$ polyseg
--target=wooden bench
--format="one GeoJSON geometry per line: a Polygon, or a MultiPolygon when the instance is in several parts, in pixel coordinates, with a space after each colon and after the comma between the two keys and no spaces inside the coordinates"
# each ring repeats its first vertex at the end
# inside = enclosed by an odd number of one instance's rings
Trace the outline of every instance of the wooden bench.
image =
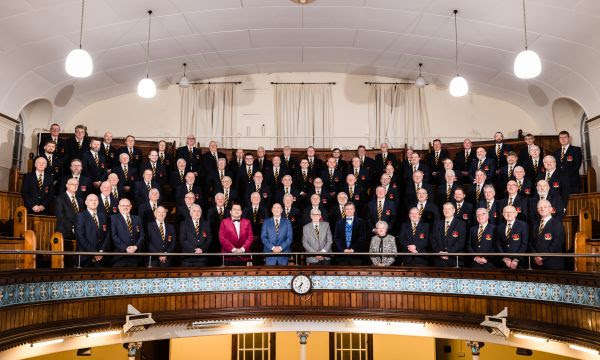
{"type": "MultiPolygon", "coordinates": [[[[582,209],[579,214],[579,230],[575,236],[575,254],[589,253],[600,254],[600,239],[594,239],[592,235],[592,225],[593,221],[592,212],[587,209],[582,209]]],[[[575,270],[579,272],[600,272],[600,259],[596,258],[591,258],[581,257],[576,259],[575,264],[575,270]]]]}
{"type": "MultiPolygon", "coordinates": [[[[34,231],[28,230],[24,232],[23,237],[10,237],[4,236],[0,237],[0,250],[36,250],[36,237],[34,231]]],[[[0,271],[6,270],[25,269],[36,269],[36,255],[8,255],[0,254],[0,271]]]]}

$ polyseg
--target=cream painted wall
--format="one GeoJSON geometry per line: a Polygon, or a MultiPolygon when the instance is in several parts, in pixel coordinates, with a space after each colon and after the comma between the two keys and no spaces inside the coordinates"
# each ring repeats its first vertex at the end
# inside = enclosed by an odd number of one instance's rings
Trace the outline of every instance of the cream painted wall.
{"type": "Polygon", "coordinates": [[[600,119],[588,123],[590,144],[591,159],[592,165],[596,172],[597,185],[597,189],[600,189],[600,119]]]}
{"type": "MultiPolygon", "coordinates": [[[[516,353],[516,348],[508,346],[490,343],[486,343],[483,348],[480,349],[480,359],[509,360],[525,359],[534,360],[570,360],[572,358],[540,351],[533,351],[533,355],[529,357],[518,355],[516,353]]],[[[437,339],[435,344],[437,355],[436,360],[472,360],[473,358],[470,349],[466,347],[466,342],[462,340],[437,339]],[[450,345],[452,351],[449,353],[443,353],[443,345],[450,345]]]]}
{"type": "Polygon", "coordinates": [[[76,350],[67,351],[45,355],[37,357],[30,358],[30,360],[75,360],[79,359],[94,360],[128,360],[127,351],[123,348],[122,344],[114,344],[110,345],[97,347],[92,348],[91,356],[82,357],[78,356],[76,350]]]}
{"type": "Polygon", "coordinates": [[[16,124],[8,119],[0,115],[0,190],[4,191],[8,189],[10,170],[12,163],[14,139],[14,133],[16,124]]]}
{"type": "MultiPolygon", "coordinates": [[[[368,88],[364,81],[398,81],[395,79],[334,73],[277,73],[273,74],[255,74],[216,79],[211,81],[243,81],[236,87],[238,103],[236,136],[244,137],[238,145],[251,148],[261,144],[269,148],[275,143],[269,137],[274,136],[273,86],[269,82],[337,82],[333,89],[334,113],[334,136],[355,138],[340,139],[335,145],[354,148],[357,144],[366,143],[368,132],[368,88]]],[[[451,97],[445,89],[438,89],[434,84],[425,89],[432,136],[451,140],[462,139],[466,135],[476,138],[490,138],[496,130],[502,130],[509,136],[514,137],[518,128],[540,134],[555,133],[554,124],[532,118],[520,108],[505,101],[475,94],[459,99],[451,97]]],[[[69,131],[78,123],[87,125],[91,135],[100,135],[109,128],[117,137],[131,133],[141,138],[155,137],[168,138],[179,135],[179,89],[174,85],[167,89],[159,90],[158,96],[151,100],[144,100],[131,93],[91,104],[70,119],[54,119],[69,131]]],[[[39,125],[47,128],[48,123],[39,125]]],[[[205,145],[209,139],[202,139],[205,145]]]]}

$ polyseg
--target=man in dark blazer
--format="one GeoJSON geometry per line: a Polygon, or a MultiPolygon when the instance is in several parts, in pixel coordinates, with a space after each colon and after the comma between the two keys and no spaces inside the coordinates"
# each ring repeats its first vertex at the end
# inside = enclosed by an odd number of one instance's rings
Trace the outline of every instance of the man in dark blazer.
{"type": "Polygon", "coordinates": [[[455,208],[455,217],[465,222],[466,227],[469,228],[474,222],[473,216],[474,214],[473,204],[469,202],[465,201],[465,193],[464,188],[460,187],[455,190],[454,195],[452,202],[455,208]]]}
{"type": "Polygon", "coordinates": [[[356,156],[352,158],[351,165],[347,169],[347,175],[351,174],[355,177],[356,181],[361,187],[361,188],[365,189],[365,195],[367,190],[371,185],[371,176],[369,168],[363,166],[361,162],[359,157],[356,156]]]}
{"type": "Polygon", "coordinates": [[[275,155],[272,159],[272,164],[271,168],[266,170],[263,174],[265,178],[265,181],[268,185],[270,189],[272,189],[274,195],[276,191],[282,187],[282,180],[283,176],[288,175],[287,169],[282,166],[280,157],[275,155]]]}
{"type": "Polygon", "coordinates": [[[185,183],[177,188],[175,192],[175,200],[177,204],[183,204],[185,195],[190,192],[194,194],[196,199],[196,203],[202,206],[205,203],[202,195],[202,191],[200,185],[196,184],[195,180],[196,178],[193,172],[188,172],[185,176],[185,183]]]}
{"type": "Polygon", "coordinates": [[[494,141],[495,143],[493,148],[490,148],[490,152],[491,156],[494,160],[496,166],[496,170],[503,168],[507,163],[507,159],[508,154],[512,151],[512,146],[504,143],[503,132],[496,132],[494,136],[494,141]]]}
{"type": "Polygon", "coordinates": [[[168,179],[167,178],[168,174],[164,164],[159,161],[158,152],[155,150],[151,150],[148,155],[148,159],[143,164],[140,171],[150,170],[152,173],[152,180],[156,182],[162,190],[162,186],[167,183],[168,179]]]}
{"type": "MultiPolygon", "coordinates": [[[[415,207],[408,210],[408,221],[402,224],[400,231],[399,241],[399,245],[398,249],[403,252],[416,253],[414,254],[428,252],[431,247],[430,240],[430,225],[421,221],[421,216],[419,210],[415,207]]],[[[426,266],[430,263],[427,258],[423,256],[403,256],[403,266],[426,266]]]]}
{"type": "Polygon", "coordinates": [[[529,203],[527,198],[523,196],[518,193],[518,187],[515,180],[510,180],[507,184],[507,193],[505,198],[499,201],[499,206],[502,210],[508,205],[514,206],[517,212],[517,218],[523,222],[527,222],[529,213],[528,207],[529,203]]]}
{"type": "Polygon", "coordinates": [[[433,149],[428,153],[426,158],[426,162],[431,171],[431,182],[436,185],[440,183],[443,175],[443,160],[450,158],[447,150],[442,148],[442,144],[440,139],[434,139],[432,145],[433,149]]]}
{"type": "Polygon", "coordinates": [[[177,148],[175,158],[178,159],[184,159],[186,162],[186,172],[194,172],[197,176],[202,169],[201,151],[196,146],[196,139],[194,135],[188,135],[186,139],[186,145],[181,147],[177,148]]]}
{"type": "MultiPolygon", "coordinates": [[[[495,239],[496,235],[496,229],[494,225],[489,222],[489,215],[486,208],[478,208],[476,211],[476,217],[477,221],[470,229],[467,244],[467,252],[474,253],[492,253],[496,252],[496,243],[495,239]]],[[[495,258],[482,256],[474,256],[470,265],[472,268],[485,269],[492,269],[497,261],[495,258]]]]}
{"type": "Polygon", "coordinates": [[[153,187],[148,193],[148,200],[142,202],[137,204],[137,208],[138,216],[143,224],[144,230],[148,234],[147,230],[148,224],[149,224],[155,221],[154,213],[160,204],[159,200],[160,196],[159,190],[153,187]]]}
{"type": "Polygon", "coordinates": [[[502,214],[502,208],[499,203],[495,198],[495,188],[489,184],[484,186],[483,191],[483,198],[477,203],[477,208],[485,208],[488,212],[488,222],[491,224],[496,225],[500,222],[504,221],[502,214]]]}
{"type": "Polygon", "coordinates": [[[245,194],[248,187],[253,180],[254,175],[258,170],[256,166],[254,166],[254,158],[252,154],[245,154],[244,163],[238,172],[236,188],[239,194],[245,194]]]}
{"type": "Polygon", "coordinates": [[[387,143],[383,143],[379,146],[381,151],[375,156],[375,165],[377,176],[379,176],[385,172],[386,166],[391,164],[392,166],[397,167],[398,163],[397,159],[395,155],[389,152],[389,147],[387,143]]]}
{"type": "Polygon", "coordinates": [[[45,170],[46,175],[50,176],[53,180],[52,183],[54,188],[58,187],[61,180],[63,169],[63,164],[64,160],[60,156],[56,155],[56,144],[50,140],[44,145],[42,153],[39,155],[45,158],[47,162],[47,166],[45,170]]]}
{"type": "MultiPolygon", "coordinates": [[[[413,203],[417,200],[417,191],[421,189],[426,189],[428,194],[434,195],[431,186],[424,179],[424,173],[420,170],[418,170],[412,174],[412,178],[407,182],[405,190],[404,199],[406,205],[408,206],[413,203]]],[[[432,203],[435,199],[431,199],[432,203]]]]}
{"type": "Polygon", "coordinates": [[[363,145],[359,145],[357,148],[356,158],[357,157],[359,158],[361,167],[364,167],[368,169],[370,175],[376,172],[376,164],[374,159],[366,155],[366,147],[363,145]]]}
{"type": "Polygon", "coordinates": [[[340,190],[348,195],[348,202],[352,202],[354,204],[357,215],[363,213],[363,205],[368,202],[366,188],[365,188],[357,182],[356,177],[352,174],[347,174],[345,181],[340,190]]]}
{"type": "Polygon", "coordinates": [[[441,183],[437,187],[435,197],[436,203],[441,210],[444,203],[452,201],[454,192],[462,183],[459,184],[459,182],[456,177],[454,170],[449,170],[445,172],[444,178],[441,183]]]}
{"type": "Polygon", "coordinates": [[[132,196],[133,189],[132,189],[135,182],[138,178],[138,170],[136,166],[130,162],[130,156],[126,153],[120,153],[118,156],[119,162],[111,171],[112,174],[117,174],[119,181],[119,183],[123,188],[126,193],[121,195],[125,196],[132,196]]]}
{"type": "Polygon", "coordinates": [[[480,170],[484,172],[486,176],[486,180],[491,183],[493,183],[495,179],[496,173],[496,165],[495,161],[492,157],[488,157],[486,151],[483,147],[479,147],[476,151],[476,156],[470,165],[469,171],[470,183],[472,183],[475,179],[476,171],[480,170]]]}
{"type": "Polygon", "coordinates": [[[475,158],[475,152],[472,148],[472,143],[470,139],[465,139],[463,142],[463,149],[457,152],[454,161],[454,169],[456,173],[457,177],[457,181],[465,183],[470,183],[469,171],[472,163],[475,158]]]}
{"type": "Polygon", "coordinates": [[[125,146],[121,147],[118,151],[119,156],[122,154],[127,154],[129,157],[129,164],[131,167],[136,169],[136,171],[140,171],[140,168],[142,160],[142,153],[140,149],[135,146],[135,137],[131,135],[127,135],[125,141],[125,146]]]}
{"type": "MultiPolygon", "coordinates": [[[[250,204],[243,209],[242,218],[248,219],[251,223],[252,227],[252,233],[257,235],[261,233],[263,223],[265,219],[269,216],[267,209],[263,203],[261,203],[261,194],[254,192],[250,197],[250,204]]],[[[261,241],[257,241],[252,243],[252,246],[248,252],[262,252],[263,247],[261,241]]],[[[257,258],[253,260],[253,265],[259,265],[264,262],[264,259],[259,259],[257,258]]]]}
{"type": "MultiPolygon", "coordinates": [[[[77,243],[77,250],[83,252],[106,252],[110,250],[110,229],[107,222],[107,218],[104,212],[98,209],[98,197],[94,194],[89,194],[85,200],[86,209],[78,213],[75,225],[75,231],[77,243]]],[[[80,260],[80,265],[84,267],[99,267],[107,264],[103,256],[82,256],[80,260]]]]}
{"type": "Polygon", "coordinates": [[[100,141],[97,139],[90,139],[90,149],[86,150],[82,153],[82,163],[83,169],[82,174],[88,177],[93,185],[93,189],[89,189],[90,192],[99,188],[102,181],[106,180],[107,171],[110,167],[110,165],[106,163],[104,156],[100,151],[100,141]]]}
{"type": "MultiPolygon", "coordinates": [[[[206,218],[208,222],[209,228],[213,239],[218,239],[219,233],[219,229],[222,221],[230,216],[230,209],[236,204],[232,204],[231,208],[229,207],[225,207],[225,198],[223,193],[217,193],[214,197],[215,205],[209,208],[207,214],[206,218]]],[[[220,249],[219,242],[213,240],[213,248],[209,249],[211,251],[216,252],[220,249]]],[[[221,259],[214,257],[213,256],[210,260],[211,265],[220,265],[221,259]]]]}
{"type": "Polygon", "coordinates": [[[195,202],[195,195],[192,193],[187,193],[184,197],[184,204],[176,204],[176,230],[180,228],[180,224],[187,219],[190,215],[191,207],[195,202]]]}
{"type": "MultiPolygon", "coordinates": [[[[451,203],[445,203],[443,206],[443,218],[435,223],[432,230],[432,252],[436,252],[443,255],[434,257],[434,265],[438,267],[453,267],[457,266],[457,261],[456,256],[446,256],[442,254],[448,253],[465,252],[467,233],[465,222],[455,218],[455,206],[451,203]]],[[[462,258],[458,258],[459,266],[463,264],[462,258]]]]}
{"type": "MultiPolygon", "coordinates": [[[[202,211],[200,205],[194,204],[191,208],[190,215],[180,226],[180,230],[179,235],[181,251],[185,253],[203,254],[208,253],[211,248],[212,239],[213,239],[208,222],[201,219],[202,211]]],[[[181,265],[186,267],[199,266],[208,266],[208,259],[204,256],[191,256],[182,258],[181,265]]]]}
{"type": "Polygon", "coordinates": [[[543,156],[540,148],[536,145],[532,145],[529,156],[522,162],[522,166],[523,166],[526,172],[526,177],[533,183],[544,173],[543,160],[543,156]]]}
{"type": "Polygon", "coordinates": [[[326,168],[321,171],[320,177],[323,182],[323,186],[330,196],[335,196],[344,180],[345,175],[341,169],[336,168],[335,158],[331,157],[327,161],[326,168]]]}
{"type": "Polygon", "coordinates": [[[218,151],[217,141],[210,141],[208,147],[208,152],[202,154],[202,163],[205,170],[211,173],[216,170],[217,170],[217,166],[219,159],[226,158],[225,154],[218,151]]]}
{"type": "Polygon", "coordinates": [[[272,194],[271,190],[264,180],[262,172],[258,171],[254,174],[253,181],[249,183],[246,189],[246,193],[243,200],[243,205],[246,206],[250,203],[250,195],[255,192],[258,192],[261,196],[261,203],[267,207],[271,206],[272,202],[271,198],[272,194]]]}
{"type": "Polygon", "coordinates": [[[108,131],[103,135],[103,140],[100,147],[100,152],[103,156],[105,160],[105,163],[107,170],[110,169],[118,163],[118,159],[117,150],[112,144],[113,137],[112,132],[108,131]]]}
{"type": "Polygon", "coordinates": [[[291,147],[289,146],[284,146],[282,150],[281,163],[282,166],[288,174],[293,174],[296,170],[299,165],[298,159],[295,157],[291,155],[291,147]]]}
{"type": "MultiPolygon", "coordinates": [[[[319,211],[322,217],[320,221],[328,221],[328,217],[327,206],[326,204],[322,204],[320,196],[316,194],[312,194],[310,197],[310,204],[304,209],[302,213],[302,217],[300,225],[302,227],[306,224],[312,221],[311,214],[311,210],[315,209],[319,211]]],[[[299,245],[298,250],[302,252],[302,249],[299,245]]],[[[295,244],[300,245],[297,241],[295,244]]],[[[294,248],[293,251],[297,251],[294,248]]]]}
{"type": "Polygon", "coordinates": [[[243,149],[237,149],[234,154],[232,159],[228,162],[227,169],[229,169],[234,175],[232,179],[234,180],[234,184],[238,184],[238,178],[240,174],[242,165],[244,165],[244,159],[245,155],[243,149]]]}
{"type": "Polygon", "coordinates": [[[555,194],[559,194],[563,200],[565,207],[567,206],[568,198],[570,194],[570,183],[568,178],[556,167],[557,165],[555,158],[551,155],[546,155],[543,160],[544,166],[544,173],[538,176],[538,180],[546,180],[550,186],[549,193],[555,194]]]}
{"type": "Polygon", "coordinates": [[[387,200],[385,190],[382,186],[378,186],[375,191],[375,198],[368,203],[368,216],[367,231],[370,233],[374,231],[375,225],[378,221],[385,221],[388,225],[388,229],[389,233],[395,233],[396,227],[396,221],[398,217],[396,202],[387,200]]]}
{"type": "Polygon", "coordinates": [[[167,176],[169,176],[175,165],[173,152],[167,150],[167,145],[166,141],[162,140],[158,142],[158,161],[161,166],[165,169],[167,176]]]}
{"type": "MultiPolygon", "coordinates": [[[[147,226],[148,252],[159,253],[171,253],[175,252],[177,240],[175,229],[172,225],[165,222],[167,211],[163,206],[158,206],[154,212],[154,216],[155,220],[150,222],[147,226]]],[[[157,257],[152,257],[151,266],[156,267],[167,267],[171,266],[172,259],[167,256],[161,256],[157,257]]]]}
{"type": "Polygon", "coordinates": [[[82,162],[78,159],[71,160],[69,169],[63,177],[59,185],[57,191],[61,191],[66,188],[66,183],[70,178],[74,178],[78,180],[78,184],[77,195],[82,199],[86,198],[89,193],[93,192],[93,186],[91,181],[89,177],[83,175],[82,170],[82,162]]]}
{"type": "Polygon", "coordinates": [[[405,167],[405,171],[403,173],[405,183],[408,183],[413,178],[413,174],[418,171],[422,172],[423,176],[423,181],[429,184],[431,174],[431,170],[425,162],[421,160],[419,153],[413,151],[410,159],[410,163],[405,167]]]}
{"type": "Polygon", "coordinates": [[[49,214],[49,206],[53,199],[52,177],[46,175],[45,171],[47,164],[46,158],[39,157],[34,160],[34,170],[24,176],[21,193],[23,201],[28,213],[37,214],[49,214]]]}
{"type": "Polygon", "coordinates": [[[341,152],[342,151],[338,148],[334,148],[333,150],[332,148],[332,153],[331,157],[334,157],[335,167],[341,174],[345,174],[348,166],[348,162],[342,159],[341,152]]]}
{"type": "Polygon", "coordinates": [[[514,175],[513,179],[517,182],[518,192],[521,195],[528,198],[535,194],[535,187],[532,183],[530,179],[526,177],[525,170],[522,166],[519,165],[514,168],[514,175]]]}
{"type": "Polygon", "coordinates": [[[56,231],[61,232],[65,239],[75,239],[75,225],[78,213],[84,209],[84,205],[82,200],[76,194],[78,186],[78,180],[72,178],[67,181],[66,187],[66,191],[60,193],[55,202],[56,227],[56,231]]]}
{"type": "MultiPolygon", "coordinates": [[[[350,254],[356,252],[368,252],[367,231],[365,222],[360,218],[355,215],[355,205],[350,202],[345,205],[344,209],[346,217],[339,220],[336,224],[334,232],[334,237],[333,241],[335,245],[335,251],[341,253],[346,253],[350,254]]],[[[364,263],[363,257],[348,255],[341,255],[336,257],[336,263],[340,265],[360,265],[364,263]]]]}
{"type": "Polygon", "coordinates": [[[146,169],[143,173],[141,180],[135,182],[133,190],[135,201],[136,208],[140,206],[142,203],[147,202],[149,198],[148,195],[150,190],[154,188],[159,189],[159,184],[153,179],[153,175],[151,169],[146,169]]]}
{"type": "Polygon", "coordinates": [[[309,146],[308,148],[307,146],[306,154],[305,158],[307,159],[309,167],[309,171],[313,174],[318,174],[325,166],[324,161],[317,157],[315,153],[315,149],[313,146],[309,146]]]}
{"type": "Polygon", "coordinates": [[[524,222],[517,219],[517,212],[515,206],[505,206],[503,209],[503,216],[506,222],[500,223],[496,226],[496,240],[497,252],[504,253],[514,253],[514,256],[503,257],[500,263],[502,268],[515,269],[519,266],[521,258],[518,254],[522,254],[527,252],[529,235],[528,225],[524,222]]]}
{"type": "Polygon", "coordinates": [[[67,158],[65,160],[69,162],[74,159],[82,159],[82,153],[89,149],[89,139],[86,134],[86,127],[82,125],[77,125],[74,130],[74,135],[67,140],[66,145],[67,158]]]}
{"type": "Polygon", "coordinates": [[[514,179],[514,171],[518,163],[518,159],[516,153],[510,150],[506,157],[506,162],[504,166],[500,168],[497,168],[497,172],[495,180],[496,190],[497,192],[501,192],[506,189],[506,185],[508,181],[514,179]]]}
{"type": "MultiPolygon", "coordinates": [[[[536,253],[564,253],[565,235],[563,225],[560,221],[552,216],[552,206],[548,200],[540,200],[537,205],[537,209],[540,220],[534,223],[533,232],[530,243],[530,251],[536,253]]],[[[564,258],[560,257],[542,257],[536,256],[534,259],[534,266],[537,268],[552,270],[563,270],[565,266],[564,258]]]]}
{"type": "Polygon", "coordinates": [[[581,148],[570,144],[570,136],[568,132],[563,130],[559,134],[559,141],[561,145],[561,148],[555,151],[554,156],[557,162],[557,167],[562,174],[568,179],[569,187],[569,194],[574,193],[581,193],[581,182],[579,172],[582,162],[582,152],[581,148]]]}
{"type": "Polygon", "coordinates": [[[535,137],[531,133],[527,133],[524,138],[525,145],[521,149],[518,154],[519,158],[519,164],[525,167],[528,162],[531,162],[532,158],[532,151],[535,147],[538,151],[536,158],[539,154],[539,160],[538,164],[541,164],[544,153],[542,149],[537,145],[535,143],[535,137]]]}
{"type": "MultiPolygon", "coordinates": [[[[113,249],[116,252],[131,253],[142,252],[145,244],[145,240],[143,226],[139,217],[131,214],[131,202],[127,199],[121,199],[119,202],[119,213],[111,216],[111,233],[113,249]]],[[[142,259],[137,256],[120,256],[114,258],[113,266],[120,267],[134,267],[142,263],[142,259]]]]}
{"type": "Polygon", "coordinates": [[[212,170],[208,175],[209,179],[207,182],[208,188],[208,195],[213,196],[218,192],[222,192],[222,181],[225,176],[229,177],[233,180],[235,177],[235,172],[227,168],[226,158],[220,158],[217,162],[216,168],[212,170]]]}
{"type": "Polygon", "coordinates": [[[254,161],[254,164],[258,170],[259,171],[264,172],[268,169],[272,167],[272,162],[266,158],[265,154],[265,150],[263,146],[259,146],[256,153],[257,155],[254,161]]]}
{"type": "Polygon", "coordinates": [[[534,223],[539,222],[540,218],[537,210],[538,204],[540,200],[546,200],[550,202],[551,206],[551,213],[552,217],[560,221],[561,221],[565,214],[565,207],[558,193],[549,193],[549,184],[544,180],[539,180],[537,184],[537,189],[536,194],[528,199],[529,203],[528,207],[529,211],[529,218],[530,223],[534,223]]]}
{"type": "Polygon", "coordinates": [[[274,192],[273,202],[283,203],[283,199],[286,194],[290,194],[295,202],[299,198],[300,194],[296,188],[291,175],[284,175],[282,179],[282,187],[274,192]]]}
{"type": "Polygon", "coordinates": [[[428,199],[428,191],[424,188],[422,188],[417,191],[417,201],[409,204],[408,209],[413,207],[417,208],[420,218],[420,222],[427,224],[431,228],[440,218],[440,212],[438,207],[432,201],[428,199]]]}
{"type": "Polygon", "coordinates": [[[99,203],[98,207],[98,211],[104,213],[108,224],[110,228],[110,217],[114,214],[118,213],[118,201],[120,200],[114,197],[111,191],[111,185],[109,181],[104,181],[100,186],[100,193],[98,199],[99,203]]]}
{"type": "Polygon", "coordinates": [[[64,160],[66,153],[66,141],[60,137],[60,133],[61,129],[59,125],[55,123],[50,126],[50,133],[41,133],[38,148],[38,155],[41,155],[44,151],[45,144],[49,141],[53,141],[56,147],[55,150],[55,154],[64,160]]]}

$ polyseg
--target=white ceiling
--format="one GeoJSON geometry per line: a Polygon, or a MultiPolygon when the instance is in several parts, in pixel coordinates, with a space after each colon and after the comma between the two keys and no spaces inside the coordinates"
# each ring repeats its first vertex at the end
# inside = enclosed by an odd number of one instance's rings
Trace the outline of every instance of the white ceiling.
{"type": "Polygon", "coordinates": [[[459,9],[459,71],[468,79],[474,91],[509,101],[525,109],[535,116],[550,118],[548,109],[554,99],[564,96],[574,98],[593,116],[600,113],[600,35],[600,0],[528,0],[528,34],[530,47],[542,56],[544,70],[540,77],[532,81],[517,80],[512,73],[512,61],[522,46],[521,0],[317,0],[312,5],[298,6],[287,0],[87,0],[87,21],[83,47],[93,52],[95,72],[91,78],[75,81],[64,72],[64,57],[79,41],[80,0],[0,0],[0,111],[14,117],[28,101],[42,97],[52,100],[59,90],[70,84],[75,84],[74,97],[68,106],[80,108],[92,102],[135,90],[135,84],[145,73],[144,59],[148,9],[154,10],[151,49],[151,76],[160,82],[175,82],[181,75],[181,63],[188,62],[194,79],[263,72],[320,71],[377,75],[409,79],[414,78],[418,63],[423,61],[426,78],[439,85],[445,85],[455,72],[452,9],[459,9]]]}

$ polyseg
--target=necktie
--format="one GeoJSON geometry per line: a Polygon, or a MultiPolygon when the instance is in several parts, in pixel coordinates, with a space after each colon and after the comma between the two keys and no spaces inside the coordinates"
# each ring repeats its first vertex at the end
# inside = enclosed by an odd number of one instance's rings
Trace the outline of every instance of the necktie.
{"type": "Polygon", "coordinates": [[[439,152],[435,152],[435,155],[434,160],[435,164],[438,164],[439,158],[439,152]]]}
{"type": "Polygon", "coordinates": [[[564,159],[565,154],[566,150],[565,152],[565,148],[564,145],[561,149],[560,161],[562,162],[564,159]]]}
{"type": "Polygon", "coordinates": [[[492,201],[488,201],[487,203],[487,207],[488,213],[491,209],[492,205],[492,201]]]}
{"type": "Polygon", "coordinates": [[[542,234],[545,224],[544,225],[544,220],[540,220],[540,224],[538,228],[538,235],[542,234]]]}
{"type": "Polygon", "coordinates": [[[159,160],[162,162],[164,162],[164,153],[161,153],[159,156],[159,160]]]}
{"type": "Polygon", "coordinates": [[[118,196],[118,191],[116,187],[114,187],[113,190],[113,192],[112,192],[115,199],[116,199],[120,198],[118,196]]]}
{"type": "Polygon", "coordinates": [[[199,227],[199,223],[196,219],[194,222],[194,228],[196,236],[198,236],[200,231],[199,227]]]}
{"type": "Polygon", "coordinates": [[[551,175],[549,171],[546,172],[546,176],[545,180],[548,182],[549,182],[551,175]]]}
{"type": "Polygon", "coordinates": [[[349,188],[349,192],[350,198],[353,198],[354,191],[354,187],[353,186],[349,188]]]}
{"type": "Polygon", "coordinates": [[[477,235],[477,239],[479,243],[480,242],[483,234],[484,229],[482,225],[480,225],[479,228],[477,235]]]}
{"type": "Polygon", "coordinates": [[[131,219],[129,215],[127,215],[126,218],[126,223],[128,230],[128,231],[131,235],[133,231],[132,223],[131,219]]]}
{"type": "Polygon", "coordinates": [[[313,164],[313,158],[309,158],[309,168],[311,168],[312,170],[313,164]]]}
{"type": "Polygon", "coordinates": [[[412,167],[413,173],[417,171],[417,169],[416,165],[413,165],[412,167]]]}
{"type": "Polygon", "coordinates": [[[383,153],[382,156],[382,158],[385,165],[385,163],[387,157],[387,153],[383,153]]]}
{"type": "Polygon", "coordinates": [[[183,171],[179,171],[180,179],[181,182],[184,182],[184,173],[183,171]]]}
{"type": "Polygon", "coordinates": [[[250,166],[247,166],[247,173],[248,179],[251,179],[252,175],[252,170],[250,166]]]}
{"type": "Polygon", "coordinates": [[[521,190],[522,185],[522,181],[521,180],[517,180],[518,189],[521,190]]]}
{"type": "Polygon", "coordinates": [[[412,222],[411,225],[412,233],[413,237],[416,233],[416,229],[417,227],[416,223],[412,222]]]}
{"type": "Polygon", "coordinates": [[[451,190],[452,186],[449,184],[447,184],[446,195],[446,200],[449,200],[451,194],[451,190]]]}
{"type": "Polygon", "coordinates": [[[315,224],[314,228],[315,232],[315,235],[318,240],[320,238],[319,225],[319,224],[315,224]]]}
{"type": "Polygon", "coordinates": [[[151,187],[151,185],[148,181],[146,184],[146,186],[148,191],[150,191],[151,187]]]}
{"type": "Polygon", "coordinates": [[[156,204],[154,203],[152,203],[151,207],[153,212],[156,210],[156,204]]]}
{"type": "Polygon", "coordinates": [[[424,207],[422,203],[420,203],[419,202],[418,207],[419,214],[422,214],[424,207]]]}
{"type": "Polygon", "coordinates": [[[334,169],[330,169],[329,171],[329,175],[330,179],[333,179],[334,171],[334,169]]]}
{"type": "Polygon", "coordinates": [[[133,155],[133,149],[132,148],[128,148],[128,152],[130,156],[130,159],[133,155]]]}
{"type": "Polygon", "coordinates": [[[418,192],[420,190],[421,186],[420,184],[415,184],[415,191],[418,192]]]}
{"type": "Polygon", "coordinates": [[[510,197],[509,196],[508,204],[506,205],[512,206],[513,204],[514,198],[510,197]]]}
{"type": "Polygon", "coordinates": [[[307,180],[307,174],[306,170],[303,170],[302,173],[303,177],[303,181],[306,182],[307,180]]]}
{"type": "Polygon", "coordinates": [[[229,189],[225,190],[224,197],[224,202],[225,206],[227,206],[229,198],[229,190],[227,190],[229,189]]]}
{"type": "Polygon", "coordinates": [[[480,170],[483,162],[483,160],[479,160],[477,168],[479,169],[477,170],[480,170]]]}
{"type": "Polygon", "coordinates": [[[42,189],[43,185],[43,176],[42,174],[38,174],[38,185],[39,189],[42,189]]]}
{"type": "Polygon", "coordinates": [[[507,224],[505,234],[506,237],[508,238],[512,230],[512,224],[507,224]]]}
{"type": "Polygon", "coordinates": [[[93,153],[93,157],[96,164],[97,167],[99,164],[99,160],[98,156],[96,152],[91,152],[93,153]]]}
{"type": "Polygon", "coordinates": [[[79,212],[79,209],[78,204],[76,200],[75,196],[72,196],[71,198],[71,202],[73,209],[75,212],[79,212]]]}
{"type": "Polygon", "coordinates": [[[511,164],[508,169],[508,177],[510,178],[512,175],[513,171],[513,167],[511,164]]]}
{"type": "Polygon", "coordinates": [[[215,161],[215,162],[219,162],[218,161],[217,153],[213,153],[213,157],[215,161]]]}
{"type": "Polygon", "coordinates": [[[275,219],[275,225],[274,223],[275,229],[275,231],[278,235],[279,231],[279,220],[277,219],[275,219]]]}
{"type": "Polygon", "coordinates": [[[108,211],[108,210],[110,207],[109,201],[107,196],[106,198],[105,196],[104,201],[104,206],[106,211],[108,211]]]}
{"type": "Polygon", "coordinates": [[[259,166],[262,170],[263,166],[263,159],[259,159],[259,166]]]}
{"type": "Polygon", "coordinates": [[[162,222],[160,222],[159,226],[159,230],[161,237],[164,242],[165,239],[165,234],[164,223],[162,222]]]}
{"type": "Polygon", "coordinates": [[[462,206],[462,203],[458,204],[460,203],[457,203],[456,210],[457,214],[459,212],[462,206]]]}
{"type": "Polygon", "coordinates": [[[465,150],[465,164],[469,163],[468,162],[468,159],[470,154],[470,150],[465,150]]]}
{"type": "Polygon", "coordinates": [[[537,159],[533,161],[534,168],[534,172],[537,172],[538,166],[538,161],[537,159]]]}
{"type": "Polygon", "coordinates": [[[99,228],[99,222],[97,216],[97,214],[95,213],[93,213],[92,216],[94,222],[97,228],[99,228]]]}
{"type": "Polygon", "coordinates": [[[476,188],[476,199],[479,199],[481,192],[481,185],[478,184],[476,188]]]}
{"type": "Polygon", "coordinates": [[[448,231],[450,224],[450,222],[448,221],[445,222],[444,235],[447,236],[448,231]]]}
{"type": "Polygon", "coordinates": [[[48,155],[48,161],[50,168],[52,165],[52,155],[48,155]]]}
{"type": "Polygon", "coordinates": [[[220,173],[219,176],[220,180],[222,180],[224,176],[223,170],[220,170],[219,173],[220,173]]]}
{"type": "Polygon", "coordinates": [[[499,157],[500,157],[500,153],[501,147],[498,143],[496,146],[496,156],[499,157]]]}
{"type": "Polygon", "coordinates": [[[289,190],[289,189],[287,186],[285,189],[285,193],[286,195],[290,193],[289,190]]]}
{"type": "Polygon", "coordinates": [[[218,210],[219,217],[222,219],[224,215],[223,210],[223,208],[221,207],[219,207],[218,210]]]}
{"type": "Polygon", "coordinates": [[[354,176],[357,177],[358,177],[359,172],[357,168],[354,168],[354,176]]]}
{"type": "Polygon", "coordinates": [[[343,206],[340,206],[340,211],[342,220],[343,219],[345,219],[345,214],[343,206]]]}
{"type": "Polygon", "coordinates": [[[123,169],[124,177],[127,178],[128,176],[128,166],[124,166],[123,169]]]}
{"type": "Polygon", "coordinates": [[[82,145],[82,141],[77,141],[79,151],[80,149],[81,151],[82,145]]]}
{"type": "Polygon", "coordinates": [[[276,182],[278,181],[279,173],[279,168],[275,168],[274,171],[274,175],[276,182]]]}
{"type": "Polygon", "coordinates": [[[253,222],[256,222],[257,218],[257,209],[258,211],[257,207],[253,207],[253,222]]]}
{"type": "Polygon", "coordinates": [[[383,210],[382,202],[380,201],[378,201],[377,208],[377,216],[378,220],[381,220],[381,218],[383,210]]]}
{"type": "Polygon", "coordinates": [[[153,177],[155,176],[156,172],[156,163],[151,163],[153,177]]]}
{"type": "Polygon", "coordinates": [[[185,185],[187,186],[188,192],[188,193],[192,192],[192,186],[189,184],[185,185]]]}

